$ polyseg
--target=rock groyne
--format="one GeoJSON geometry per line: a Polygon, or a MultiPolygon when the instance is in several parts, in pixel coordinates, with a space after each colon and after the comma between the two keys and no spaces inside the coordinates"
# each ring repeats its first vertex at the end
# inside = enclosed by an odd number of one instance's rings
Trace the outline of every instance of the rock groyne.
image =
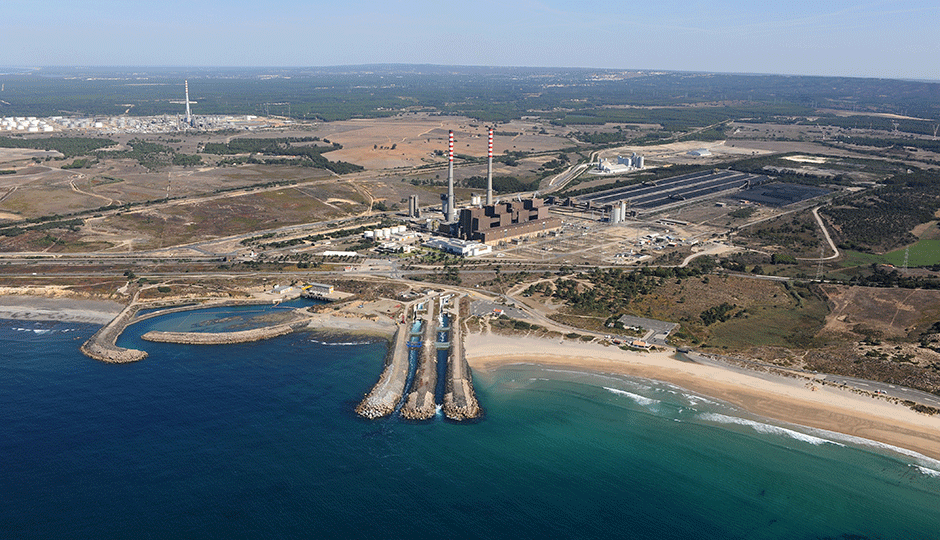
{"type": "Polygon", "coordinates": [[[482,417],[482,410],[475,395],[472,380],[472,374],[464,353],[463,342],[463,336],[460,319],[453,315],[451,327],[451,348],[447,374],[446,387],[442,411],[449,420],[461,421],[482,417]]]}
{"type": "Polygon", "coordinates": [[[149,355],[145,351],[116,347],[116,340],[130,323],[140,308],[140,306],[132,302],[109,323],[100,329],[80,347],[81,352],[90,358],[109,363],[128,363],[142,360],[149,355]]]}
{"type": "Polygon", "coordinates": [[[219,345],[252,342],[278,337],[306,327],[307,321],[285,324],[241,331],[212,333],[186,332],[173,332],[151,331],[144,334],[140,337],[148,341],[170,343],[200,345],[219,345]]]}
{"type": "Polygon", "coordinates": [[[365,418],[374,419],[392,414],[404,394],[409,368],[409,356],[407,344],[410,334],[407,325],[400,325],[397,330],[394,338],[391,342],[385,367],[377,383],[356,408],[356,413],[365,418]]]}
{"type": "Polygon", "coordinates": [[[433,302],[430,301],[424,328],[423,345],[420,352],[418,364],[411,390],[401,411],[402,417],[412,420],[427,420],[433,418],[437,411],[434,392],[437,380],[437,349],[435,343],[438,329],[434,315],[433,302]]]}

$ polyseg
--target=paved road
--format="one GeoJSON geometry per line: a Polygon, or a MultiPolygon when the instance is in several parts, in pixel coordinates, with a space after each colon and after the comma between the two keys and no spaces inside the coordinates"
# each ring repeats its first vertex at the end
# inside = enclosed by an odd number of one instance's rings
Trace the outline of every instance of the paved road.
{"type": "Polygon", "coordinates": [[[940,408],[940,397],[929,393],[901,386],[862,379],[835,375],[826,374],[821,377],[826,380],[838,384],[844,384],[851,387],[859,389],[878,393],[903,400],[908,400],[934,407],[940,408]]]}
{"type": "Polygon", "coordinates": [[[840,256],[840,252],[832,239],[827,228],[818,213],[818,210],[822,207],[815,207],[812,212],[819,226],[823,233],[825,238],[834,254],[830,256],[822,258],[800,258],[797,260],[812,261],[826,261],[835,259],[840,256]]]}
{"type": "MultiPolygon", "coordinates": [[[[819,374],[814,372],[797,370],[791,370],[836,384],[843,384],[849,387],[865,391],[879,393],[888,398],[896,398],[900,400],[906,400],[934,407],[940,408],[940,397],[929,393],[901,386],[878,382],[857,378],[828,374],[819,374]]],[[[778,376],[771,373],[766,373],[740,366],[733,362],[727,361],[716,355],[704,355],[692,351],[684,354],[689,358],[696,362],[732,370],[758,377],[777,380],[778,376]]],[[[762,366],[779,369],[783,368],[759,362],[749,362],[757,366],[762,366]]]]}

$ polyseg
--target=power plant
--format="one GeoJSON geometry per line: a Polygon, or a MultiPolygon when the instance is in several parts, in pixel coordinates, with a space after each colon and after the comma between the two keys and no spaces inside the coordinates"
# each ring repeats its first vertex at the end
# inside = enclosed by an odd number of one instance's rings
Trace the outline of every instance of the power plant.
{"type": "MultiPolygon", "coordinates": [[[[454,134],[451,129],[448,133],[448,168],[447,193],[441,195],[442,205],[441,210],[444,217],[440,231],[462,240],[489,243],[494,243],[522,236],[527,236],[562,227],[561,219],[550,217],[543,200],[533,197],[529,199],[502,203],[494,203],[492,182],[493,168],[493,128],[488,128],[487,157],[488,158],[486,204],[481,206],[481,197],[475,195],[471,199],[471,206],[460,209],[458,218],[457,203],[454,191],[453,153],[454,145],[454,134]]],[[[409,204],[409,215],[416,209],[409,204]]]]}

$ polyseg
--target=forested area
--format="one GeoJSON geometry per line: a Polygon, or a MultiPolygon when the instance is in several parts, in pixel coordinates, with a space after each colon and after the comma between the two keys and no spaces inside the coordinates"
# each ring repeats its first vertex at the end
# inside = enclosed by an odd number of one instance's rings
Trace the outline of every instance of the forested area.
{"type": "Polygon", "coordinates": [[[826,207],[822,210],[834,227],[837,239],[843,247],[864,251],[885,251],[914,242],[918,239],[909,232],[916,226],[934,219],[935,214],[940,208],[940,173],[933,171],[914,171],[900,174],[886,180],[886,185],[841,201],[839,205],[826,207]]]}
{"type": "MultiPolygon", "coordinates": [[[[183,97],[183,79],[189,79],[195,114],[273,115],[321,121],[386,117],[410,110],[465,115],[489,122],[500,122],[533,114],[567,125],[595,125],[612,122],[661,124],[668,132],[709,125],[731,118],[760,122],[773,117],[804,116],[819,108],[897,114],[929,119],[940,118],[939,84],[926,82],[835,77],[801,77],[766,75],[699,74],[568,68],[509,68],[377,65],[336,68],[253,69],[219,68],[149,68],[128,73],[116,68],[51,68],[5,77],[5,103],[0,103],[0,116],[51,116],[61,114],[95,116],[182,114],[183,108],[173,101],[183,97]]],[[[932,129],[929,122],[900,119],[889,128],[923,134],[932,129]]],[[[823,115],[821,125],[847,125],[854,120],[823,115]]],[[[883,119],[867,116],[857,121],[888,128],[883,119]]]]}
{"type": "Polygon", "coordinates": [[[254,155],[238,160],[229,160],[224,163],[248,163],[272,165],[291,165],[316,168],[329,170],[337,174],[361,171],[364,167],[343,161],[331,161],[321,154],[343,148],[340,144],[322,140],[327,146],[306,145],[294,146],[299,143],[306,143],[322,141],[319,137],[287,138],[234,138],[227,143],[205,143],[202,148],[203,152],[209,154],[229,155],[238,154],[258,154],[272,157],[259,157],[254,155]],[[295,159],[286,159],[274,156],[290,156],[295,159]]]}
{"type": "Polygon", "coordinates": [[[19,148],[45,150],[54,150],[62,153],[65,158],[88,155],[97,150],[118,144],[111,139],[79,137],[22,138],[14,137],[0,137],[0,147],[7,148],[19,148]]]}

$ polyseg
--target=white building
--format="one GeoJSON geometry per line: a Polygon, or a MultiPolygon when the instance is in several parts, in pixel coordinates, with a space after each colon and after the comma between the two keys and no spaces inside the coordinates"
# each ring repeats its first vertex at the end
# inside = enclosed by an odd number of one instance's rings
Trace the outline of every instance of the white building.
{"type": "Polygon", "coordinates": [[[469,257],[492,253],[492,246],[476,242],[457,239],[434,238],[423,244],[426,247],[437,249],[460,256],[469,257]]]}

